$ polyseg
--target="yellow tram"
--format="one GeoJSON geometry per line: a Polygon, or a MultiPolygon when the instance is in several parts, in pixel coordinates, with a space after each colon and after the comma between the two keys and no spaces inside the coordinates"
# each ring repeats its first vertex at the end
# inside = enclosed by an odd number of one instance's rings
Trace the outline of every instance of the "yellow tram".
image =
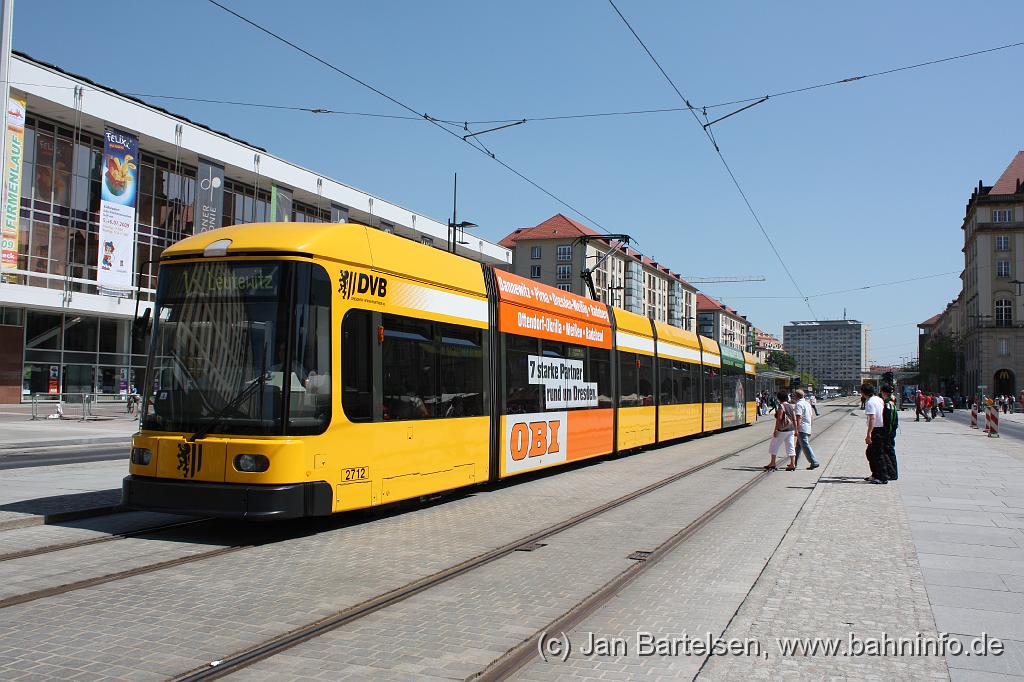
{"type": "Polygon", "coordinates": [[[365,226],[328,224],[257,224],[224,228],[189,237],[162,252],[143,413],[123,487],[124,503],[133,508],[229,517],[282,518],[327,514],[394,502],[753,422],[754,358],[689,332],[365,226]]]}

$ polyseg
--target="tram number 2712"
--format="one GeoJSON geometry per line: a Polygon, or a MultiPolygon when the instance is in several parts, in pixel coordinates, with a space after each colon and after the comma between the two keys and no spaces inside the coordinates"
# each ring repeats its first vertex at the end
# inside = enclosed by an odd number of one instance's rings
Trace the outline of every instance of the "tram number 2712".
{"type": "Polygon", "coordinates": [[[368,480],[368,467],[356,467],[352,468],[346,468],[342,469],[342,481],[345,482],[353,481],[368,480]]]}

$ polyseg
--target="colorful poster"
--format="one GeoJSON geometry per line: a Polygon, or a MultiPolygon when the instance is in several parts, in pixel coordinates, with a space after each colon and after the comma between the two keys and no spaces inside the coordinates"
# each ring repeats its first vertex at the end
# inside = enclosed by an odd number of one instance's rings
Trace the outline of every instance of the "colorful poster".
{"type": "Polygon", "coordinates": [[[105,133],[105,138],[101,194],[97,282],[101,294],[116,296],[130,296],[133,283],[135,222],[138,170],[135,161],[138,157],[138,137],[107,126],[105,133]]]}
{"type": "Polygon", "coordinates": [[[2,188],[2,199],[0,203],[3,207],[2,232],[0,236],[2,243],[2,269],[17,268],[21,193],[22,181],[22,160],[24,153],[24,131],[26,112],[26,103],[24,99],[10,96],[6,118],[7,132],[7,148],[4,155],[5,160],[2,188]]]}
{"type": "Polygon", "coordinates": [[[198,162],[198,187],[196,193],[194,212],[195,216],[195,233],[199,233],[222,227],[224,180],[224,167],[212,161],[199,157],[198,162]]]}

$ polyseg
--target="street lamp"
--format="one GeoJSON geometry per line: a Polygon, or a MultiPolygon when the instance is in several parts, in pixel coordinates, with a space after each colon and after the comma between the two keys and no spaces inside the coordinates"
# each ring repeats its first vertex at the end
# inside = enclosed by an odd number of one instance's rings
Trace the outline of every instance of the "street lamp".
{"type": "Polygon", "coordinates": [[[469,244],[464,239],[464,229],[477,227],[477,224],[467,221],[457,222],[457,172],[454,176],[453,195],[453,212],[452,217],[448,222],[448,235],[447,246],[450,253],[456,253],[456,244],[469,244]]]}

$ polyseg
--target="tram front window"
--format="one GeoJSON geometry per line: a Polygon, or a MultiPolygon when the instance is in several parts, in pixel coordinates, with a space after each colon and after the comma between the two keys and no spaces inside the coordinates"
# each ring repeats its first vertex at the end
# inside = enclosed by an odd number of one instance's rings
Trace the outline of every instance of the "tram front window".
{"type": "Polygon", "coordinates": [[[156,316],[150,360],[150,387],[142,429],[195,433],[226,433],[242,435],[281,435],[286,433],[284,414],[288,413],[287,434],[322,433],[330,418],[330,302],[330,282],[322,268],[308,263],[217,261],[162,266],[159,279],[156,316]]]}

